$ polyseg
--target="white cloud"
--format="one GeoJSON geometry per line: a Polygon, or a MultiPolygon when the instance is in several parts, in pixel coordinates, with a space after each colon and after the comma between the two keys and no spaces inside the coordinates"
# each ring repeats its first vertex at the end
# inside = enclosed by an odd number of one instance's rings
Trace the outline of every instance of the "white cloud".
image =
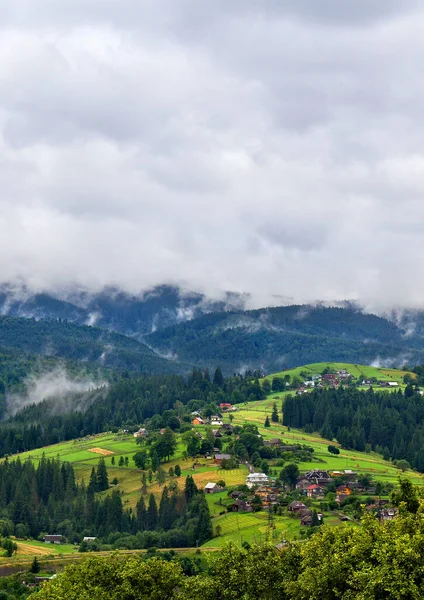
{"type": "Polygon", "coordinates": [[[96,289],[111,282],[134,292],[165,281],[211,293],[221,289],[250,292],[256,304],[273,303],[281,296],[297,301],[355,298],[369,305],[421,305],[424,289],[420,279],[424,208],[423,86],[420,75],[424,52],[424,10],[418,2],[359,1],[355,3],[234,0],[230,2],[199,3],[194,0],[72,0],[3,0],[0,33],[0,280],[22,279],[35,287],[56,287],[74,283],[96,289]]]}

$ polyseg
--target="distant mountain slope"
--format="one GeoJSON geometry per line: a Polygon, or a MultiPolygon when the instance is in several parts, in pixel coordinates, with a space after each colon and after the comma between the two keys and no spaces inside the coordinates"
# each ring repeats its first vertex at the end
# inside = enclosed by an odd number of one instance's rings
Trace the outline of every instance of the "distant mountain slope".
{"type": "Polygon", "coordinates": [[[101,293],[93,294],[86,292],[74,291],[62,299],[54,295],[45,293],[33,294],[25,288],[17,289],[4,284],[0,289],[0,315],[38,319],[59,318],[81,325],[95,325],[129,335],[140,336],[168,326],[201,316],[206,313],[226,310],[227,308],[238,309],[243,308],[244,297],[228,293],[223,301],[209,301],[204,295],[196,293],[186,293],[177,287],[164,285],[156,287],[140,295],[132,295],[114,288],[105,288],[101,293]]]}
{"type": "Polygon", "coordinates": [[[133,339],[120,334],[93,327],[76,325],[59,320],[42,320],[7,317],[0,317],[0,347],[45,356],[59,357],[81,362],[98,364],[108,367],[131,369],[146,373],[179,373],[188,369],[185,366],[157,355],[145,345],[133,339]]]}
{"type": "Polygon", "coordinates": [[[154,332],[146,337],[147,344],[163,352],[172,352],[182,360],[210,366],[220,363],[227,372],[247,368],[261,368],[265,371],[270,372],[313,362],[338,361],[369,364],[375,361],[399,366],[406,362],[413,364],[424,361],[424,338],[419,336],[405,336],[406,331],[389,320],[348,308],[334,308],[303,306],[289,306],[249,311],[206,315],[195,320],[154,332]]]}
{"type": "MultiPolygon", "coordinates": [[[[65,349],[66,343],[58,348],[60,354],[75,354],[76,360],[106,361],[106,365],[136,367],[151,372],[184,372],[186,363],[213,368],[218,364],[228,373],[249,368],[259,368],[268,372],[312,362],[339,361],[368,363],[382,361],[386,364],[400,366],[406,362],[413,364],[424,362],[424,312],[414,310],[392,311],[385,318],[363,312],[354,304],[343,303],[343,307],[331,307],[299,305],[253,310],[243,310],[247,297],[230,293],[220,302],[210,301],[202,294],[185,292],[175,286],[159,286],[139,295],[132,295],[113,288],[107,288],[96,294],[75,290],[61,297],[46,293],[33,294],[28,289],[2,285],[0,289],[0,313],[5,316],[33,318],[37,320],[62,319],[79,326],[92,325],[129,336],[141,342],[141,346],[129,346],[130,341],[91,341],[90,351],[80,339],[75,349],[65,349]],[[173,357],[173,361],[164,361],[145,346],[165,357],[173,357]],[[119,356],[109,348],[115,344],[119,346],[119,356]]],[[[34,351],[48,352],[48,345],[41,344],[42,348],[34,351]]]]}

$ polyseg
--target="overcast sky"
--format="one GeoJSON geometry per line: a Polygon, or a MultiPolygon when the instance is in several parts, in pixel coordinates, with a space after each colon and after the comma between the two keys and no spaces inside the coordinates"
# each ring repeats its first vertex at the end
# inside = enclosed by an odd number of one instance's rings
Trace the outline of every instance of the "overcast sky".
{"type": "Polygon", "coordinates": [[[0,28],[0,280],[22,279],[33,286],[50,288],[75,283],[95,289],[110,283],[135,291],[163,282],[182,282],[189,288],[211,292],[221,289],[251,293],[258,304],[279,302],[279,298],[306,300],[360,299],[369,304],[424,305],[423,249],[424,243],[424,4],[414,0],[39,0],[2,0],[0,28]]]}

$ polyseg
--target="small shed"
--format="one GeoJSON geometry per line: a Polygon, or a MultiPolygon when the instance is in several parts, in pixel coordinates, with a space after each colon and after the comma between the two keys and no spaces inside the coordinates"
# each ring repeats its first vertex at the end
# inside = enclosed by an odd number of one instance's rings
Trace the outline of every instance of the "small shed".
{"type": "Polygon", "coordinates": [[[52,534],[54,535],[45,535],[44,538],[44,542],[47,543],[61,544],[62,542],[62,535],[56,534],[52,534]]]}
{"type": "Polygon", "coordinates": [[[204,493],[206,494],[210,494],[217,493],[222,490],[221,489],[217,484],[212,482],[208,482],[204,488],[204,493]]]}

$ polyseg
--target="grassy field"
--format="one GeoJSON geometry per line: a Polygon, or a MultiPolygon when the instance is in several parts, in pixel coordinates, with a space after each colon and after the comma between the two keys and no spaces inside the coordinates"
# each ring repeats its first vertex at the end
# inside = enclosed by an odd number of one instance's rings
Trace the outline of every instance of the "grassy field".
{"type": "Polygon", "coordinates": [[[308,374],[308,377],[319,374],[327,367],[333,372],[339,371],[345,369],[355,378],[360,378],[369,379],[374,377],[382,381],[394,381],[403,386],[403,377],[408,374],[415,378],[416,374],[405,371],[395,369],[379,368],[371,366],[343,363],[338,363],[330,362],[328,363],[315,363],[299,367],[293,369],[278,373],[271,374],[264,378],[271,381],[273,377],[283,377],[288,374],[291,378],[296,376],[302,380],[307,379],[300,374],[303,373],[308,374]]]}
{"type": "MultiPolygon", "coordinates": [[[[21,460],[30,459],[37,463],[43,454],[50,458],[58,458],[72,463],[78,480],[87,482],[92,468],[96,466],[100,457],[104,456],[111,482],[116,476],[118,483],[114,488],[123,491],[123,500],[125,508],[134,507],[141,494],[141,471],[136,468],[132,457],[139,448],[132,435],[106,433],[58,444],[21,454],[21,460]],[[128,467],[118,467],[120,456],[128,458],[128,467]],[[113,456],[115,460],[115,466],[111,465],[113,456]]],[[[242,404],[238,411],[232,413],[232,425],[255,424],[265,439],[279,438],[288,443],[306,444],[314,449],[313,462],[299,463],[300,472],[316,468],[341,471],[347,469],[370,475],[381,481],[396,483],[399,471],[390,463],[377,454],[343,450],[336,456],[327,452],[328,442],[317,435],[306,434],[298,430],[289,430],[280,424],[272,424],[270,428],[264,428],[265,417],[271,415],[272,406],[275,401],[280,413],[282,400],[288,392],[271,393],[265,400],[242,404]]],[[[215,528],[220,526],[221,534],[206,544],[206,548],[218,547],[228,541],[252,541],[262,539],[269,534],[266,512],[242,514],[229,513],[220,515],[228,501],[227,492],[206,496],[215,528]]],[[[221,471],[209,458],[183,460],[184,445],[179,441],[176,454],[170,462],[163,465],[166,471],[177,464],[181,465],[182,475],[178,482],[182,488],[186,476],[190,474],[200,489],[210,482],[216,482],[223,478],[228,486],[244,483],[248,472],[244,465],[229,471],[221,471]]],[[[284,372],[292,376],[304,371],[319,373],[327,366],[335,370],[346,369],[356,377],[386,379],[402,383],[405,372],[343,363],[319,363],[284,372]]],[[[29,542],[19,541],[19,550],[16,560],[25,555],[56,556],[75,553],[73,546],[47,546],[41,542],[29,542]]],[[[290,539],[299,535],[299,521],[286,516],[275,518],[273,538],[278,541],[284,538],[290,539]]],[[[159,499],[162,489],[154,479],[148,486],[148,493],[153,492],[159,499]]],[[[408,475],[415,484],[424,485],[424,475],[409,471],[408,475]]],[[[198,425],[197,430],[204,433],[206,427],[198,425]]],[[[335,525],[341,523],[336,519],[328,523],[335,525]]],[[[230,422],[229,415],[224,415],[224,422],[230,422]]]]}

